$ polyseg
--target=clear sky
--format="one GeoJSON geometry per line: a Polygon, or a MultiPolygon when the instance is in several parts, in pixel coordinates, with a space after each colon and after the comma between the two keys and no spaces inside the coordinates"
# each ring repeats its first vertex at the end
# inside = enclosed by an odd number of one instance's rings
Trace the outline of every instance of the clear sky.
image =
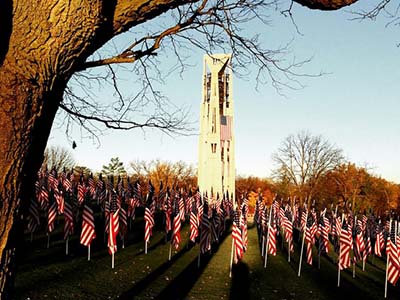
{"type": "MultiPolygon", "coordinates": [[[[271,85],[261,85],[256,91],[254,78],[234,78],[236,153],[237,175],[270,176],[272,167],[271,155],[288,135],[304,130],[316,135],[321,135],[344,150],[347,159],[360,165],[367,165],[373,173],[400,184],[400,80],[398,28],[392,26],[385,28],[385,18],[374,22],[349,21],[352,17],[346,9],[336,12],[314,12],[294,4],[293,15],[302,35],[297,34],[289,18],[284,17],[277,12],[273,15],[272,27],[259,28],[264,47],[274,47],[292,39],[292,53],[299,59],[313,57],[312,61],[301,70],[305,73],[316,73],[323,71],[326,75],[316,78],[301,78],[302,83],[307,86],[300,90],[285,90],[286,97],[280,96],[271,85]]],[[[191,56],[192,67],[181,77],[177,75],[170,77],[163,88],[163,92],[176,103],[190,107],[194,130],[193,135],[172,138],[155,131],[110,132],[101,138],[101,146],[94,144],[89,140],[81,138],[78,131],[72,134],[78,145],[73,154],[79,164],[97,170],[117,155],[127,167],[131,161],[138,159],[143,160],[159,159],[171,161],[183,160],[193,165],[197,163],[198,124],[201,95],[202,54],[191,56]]],[[[48,144],[70,147],[63,130],[54,128],[48,144]]],[[[361,1],[350,9],[359,9],[371,1],[361,1]]]]}

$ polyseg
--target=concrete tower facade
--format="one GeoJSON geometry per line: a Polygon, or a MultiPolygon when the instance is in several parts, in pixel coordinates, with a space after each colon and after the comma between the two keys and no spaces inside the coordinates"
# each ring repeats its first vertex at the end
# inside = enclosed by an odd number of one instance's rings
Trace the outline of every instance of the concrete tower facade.
{"type": "Polygon", "coordinates": [[[199,146],[198,177],[198,185],[201,193],[207,193],[210,198],[211,194],[215,199],[217,194],[221,197],[228,192],[229,197],[235,197],[235,152],[234,117],[232,90],[233,84],[232,77],[231,54],[216,54],[211,56],[206,54],[204,57],[202,98],[200,110],[200,129],[199,146]]]}

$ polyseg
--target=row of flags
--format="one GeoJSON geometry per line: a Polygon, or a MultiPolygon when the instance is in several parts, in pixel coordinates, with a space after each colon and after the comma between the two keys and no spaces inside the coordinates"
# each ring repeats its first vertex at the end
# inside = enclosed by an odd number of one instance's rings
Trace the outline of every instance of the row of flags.
{"type": "Polygon", "coordinates": [[[391,219],[385,221],[371,214],[367,216],[366,214],[358,215],[351,212],[338,215],[337,208],[333,211],[333,205],[328,212],[327,207],[318,213],[314,207],[308,210],[306,206],[301,207],[296,203],[289,201],[285,204],[274,200],[269,208],[263,203],[260,196],[256,202],[254,218],[257,226],[262,247],[262,256],[265,256],[265,262],[268,254],[276,255],[276,236],[279,232],[288,244],[288,261],[290,261],[290,253],[294,251],[293,234],[294,227],[303,235],[298,275],[300,276],[302,258],[304,243],[306,246],[305,257],[307,264],[313,265],[312,247],[317,246],[318,254],[331,252],[330,245],[331,240],[334,246],[332,250],[338,254],[338,286],[340,282],[340,271],[349,268],[353,263],[353,277],[355,271],[354,267],[357,260],[362,262],[364,272],[366,259],[372,254],[381,257],[385,251],[387,259],[387,282],[395,285],[400,277],[400,222],[391,219]]]}
{"type": "Polygon", "coordinates": [[[49,172],[41,172],[35,185],[36,189],[36,197],[31,199],[27,221],[27,228],[32,234],[37,231],[41,223],[40,216],[44,215],[47,220],[46,231],[49,237],[54,229],[54,221],[58,215],[64,215],[64,238],[67,248],[69,237],[75,232],[77,222],[81,221],[80,243],[88,248],[88,259],[90,259],[90,245],[98,233],[103,231],[107,238],[107,244],[109,252],[113,257],[117,250],[117,239],[119,235],[123,246],[128,229],[128,221],[135,219],[137,207],[141,207],[144,211],[144,233],[145,253],[150,242],[155,224],[155,212],[162,214],[165,227],[165,234],[171,237],[171,246],[178,250],[181,242],[181,223],[189,220],[189,238],[192,243],[198,243],[200,255],[209,251],[213,243],[218,243],[222,234],[226,231],[226,221],[237,215],[235,223],[238,227],[240,239],[237,239],[238,254],[233,261],[238,262],[242,257],[247,247],[247,221],[248,205],[247,200],[242,200],[240,206],[234,211],[233,202],[227,193],[221,197],[218,195],[209,197],[205,194],[201,195],[200,191],[188,192],[184,189],[176,189],[164,188],[161,182],[157,195],[151,182],[148,183],[147,194],[143,196],[140,181],[128,182],[125,186],[120,178],[114,187],[112,178],[106,182],[101,176],[96,180],[91,176],[85,180],[82,175],[78,178],[72,173],[67,174],[65,171],[58,174],[53,170],[49,172]],[[95,222],[95,212],[100,212],[103,222],[95,222]],[[103,230],[98,230],[99,223],[105,224],[103,230]]]}

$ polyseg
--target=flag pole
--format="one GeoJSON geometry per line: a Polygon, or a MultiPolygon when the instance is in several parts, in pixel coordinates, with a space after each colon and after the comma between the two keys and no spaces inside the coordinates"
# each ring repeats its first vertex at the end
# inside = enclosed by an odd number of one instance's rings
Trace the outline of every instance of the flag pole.
{"type": "Polygon", "coordinates": [[[113,270],[114,268],[114,252],[113,250],[112,257],[112,261],[111,266],[113,270]]]}
{"type": "Polygon", "coordinates": [[[66,240],[66,255],[68,255],[68,249],[69,251],[68,247],[69,239],[69,235],[66,240]]]}
{"type": "Polygon", "coordinates": [[[90,243],[88,246],[88,261],[90,261],[90,243]]]}
{"type": "Polygon", "coordinates": [[[172,250],[172,237],[171,240],[169,250],[169,256],[168,260],[170,261],[171,260],[172,250]]]}
{"type": "Polygon", "coordinates": [[[266,268],[267,264],[268,257],[269,243],[269,235],[271,224],[272,212],[273,208],[272,203],[270,209],[270,214],[268,224],[267,236],[266,241],[266,248],[264,262],[264,268],[266,268]]]}
{"type": "Polygon", "coordinates": [[[147,254],[147,241],[145,241],[145,254],[147,254]]]}
{"type": "MultiPolygon", "coordinates": [[[[339,249],[338,266],[338,277],[337,286],[340,287],[340,259],[342,250],[341,248],[340,241],[340,237],[342,234],[342,228],[339,235],[339,249]]],[[[342,219],[341,226],[343,226],[344,214],[343,212],[342,214],[342,219]]]]}
{"type": "Polygon", "coordinates": [[[47,249],[49,249],[50,241],[50,235],[51,234],[47,233],[47,249]]]}
{"type": "Polygon", "coordinates": [[[298,272],[298,277],[300,277],[301,273],[301,269],[302,261],[304,246],[306,231],[308,215],[308,211],[307,210],[306,216],[306,220],[303,231],[302,243],[300,256],[298,272]]]}

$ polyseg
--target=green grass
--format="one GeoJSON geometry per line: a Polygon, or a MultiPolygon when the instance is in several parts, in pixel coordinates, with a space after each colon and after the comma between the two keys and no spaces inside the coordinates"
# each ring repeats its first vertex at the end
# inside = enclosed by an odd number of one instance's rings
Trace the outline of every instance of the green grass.
{"type": "MultiPolygon", "coordinates": [[[[87,261],[87,249],[80,245],[77,236],[70,241],[70,254],[65,256],[65,246],[61,236],[61,227],[52,238],[50,248],[46,250],[46,236],[37,236],[32,244],[27,240],[18,262],[16,281],[16,299],[202,299],[379,299],[383,299],[385,274],[385,260],[374,258],[374,266],[369,258],[365,273],[357,264],[356,271],[356,279],[352,278],[351,269],[341,273],[341,287],[337,289],[337,265],[333,263],[336,255],[322,256],[318,270],[316,250],[314,248],[314,266],[309,266],[303,263],[301,277],[297,276],[300,246],[296,244],[296,248],[289,264],[287,261],[286,242],[282,250],[280,242],[277,257],[268,256],[267,268],[263,268],[263,260],[261,259],[256,227],[249,227],[249,247],[242,262],[233,267],[232,279],[229,275],[229,265],[231,246],[230,234],[222,238],[220,245],[213,247],[212,252],[201,256],[200,268],[198,268],[199,245],[188,245],[188,226],[183,226],[181,247],[178,252],[173,251],[171,261],[168,261],[169,243],[165,243],[162,227],[155,231],[150,243],[148,254],[144,254],[143,233],[143,222],[140,218],[132,224],[134,229],[130,234],[124,249],[118,248],[115,258],[115,269],[111,269],[111,257],[107,252],[102,236],[97,237],[93,246],[91,261],[87,261]]],[[[400,289],[388,284],[388,299],[400,299],[400,289]]]]}

